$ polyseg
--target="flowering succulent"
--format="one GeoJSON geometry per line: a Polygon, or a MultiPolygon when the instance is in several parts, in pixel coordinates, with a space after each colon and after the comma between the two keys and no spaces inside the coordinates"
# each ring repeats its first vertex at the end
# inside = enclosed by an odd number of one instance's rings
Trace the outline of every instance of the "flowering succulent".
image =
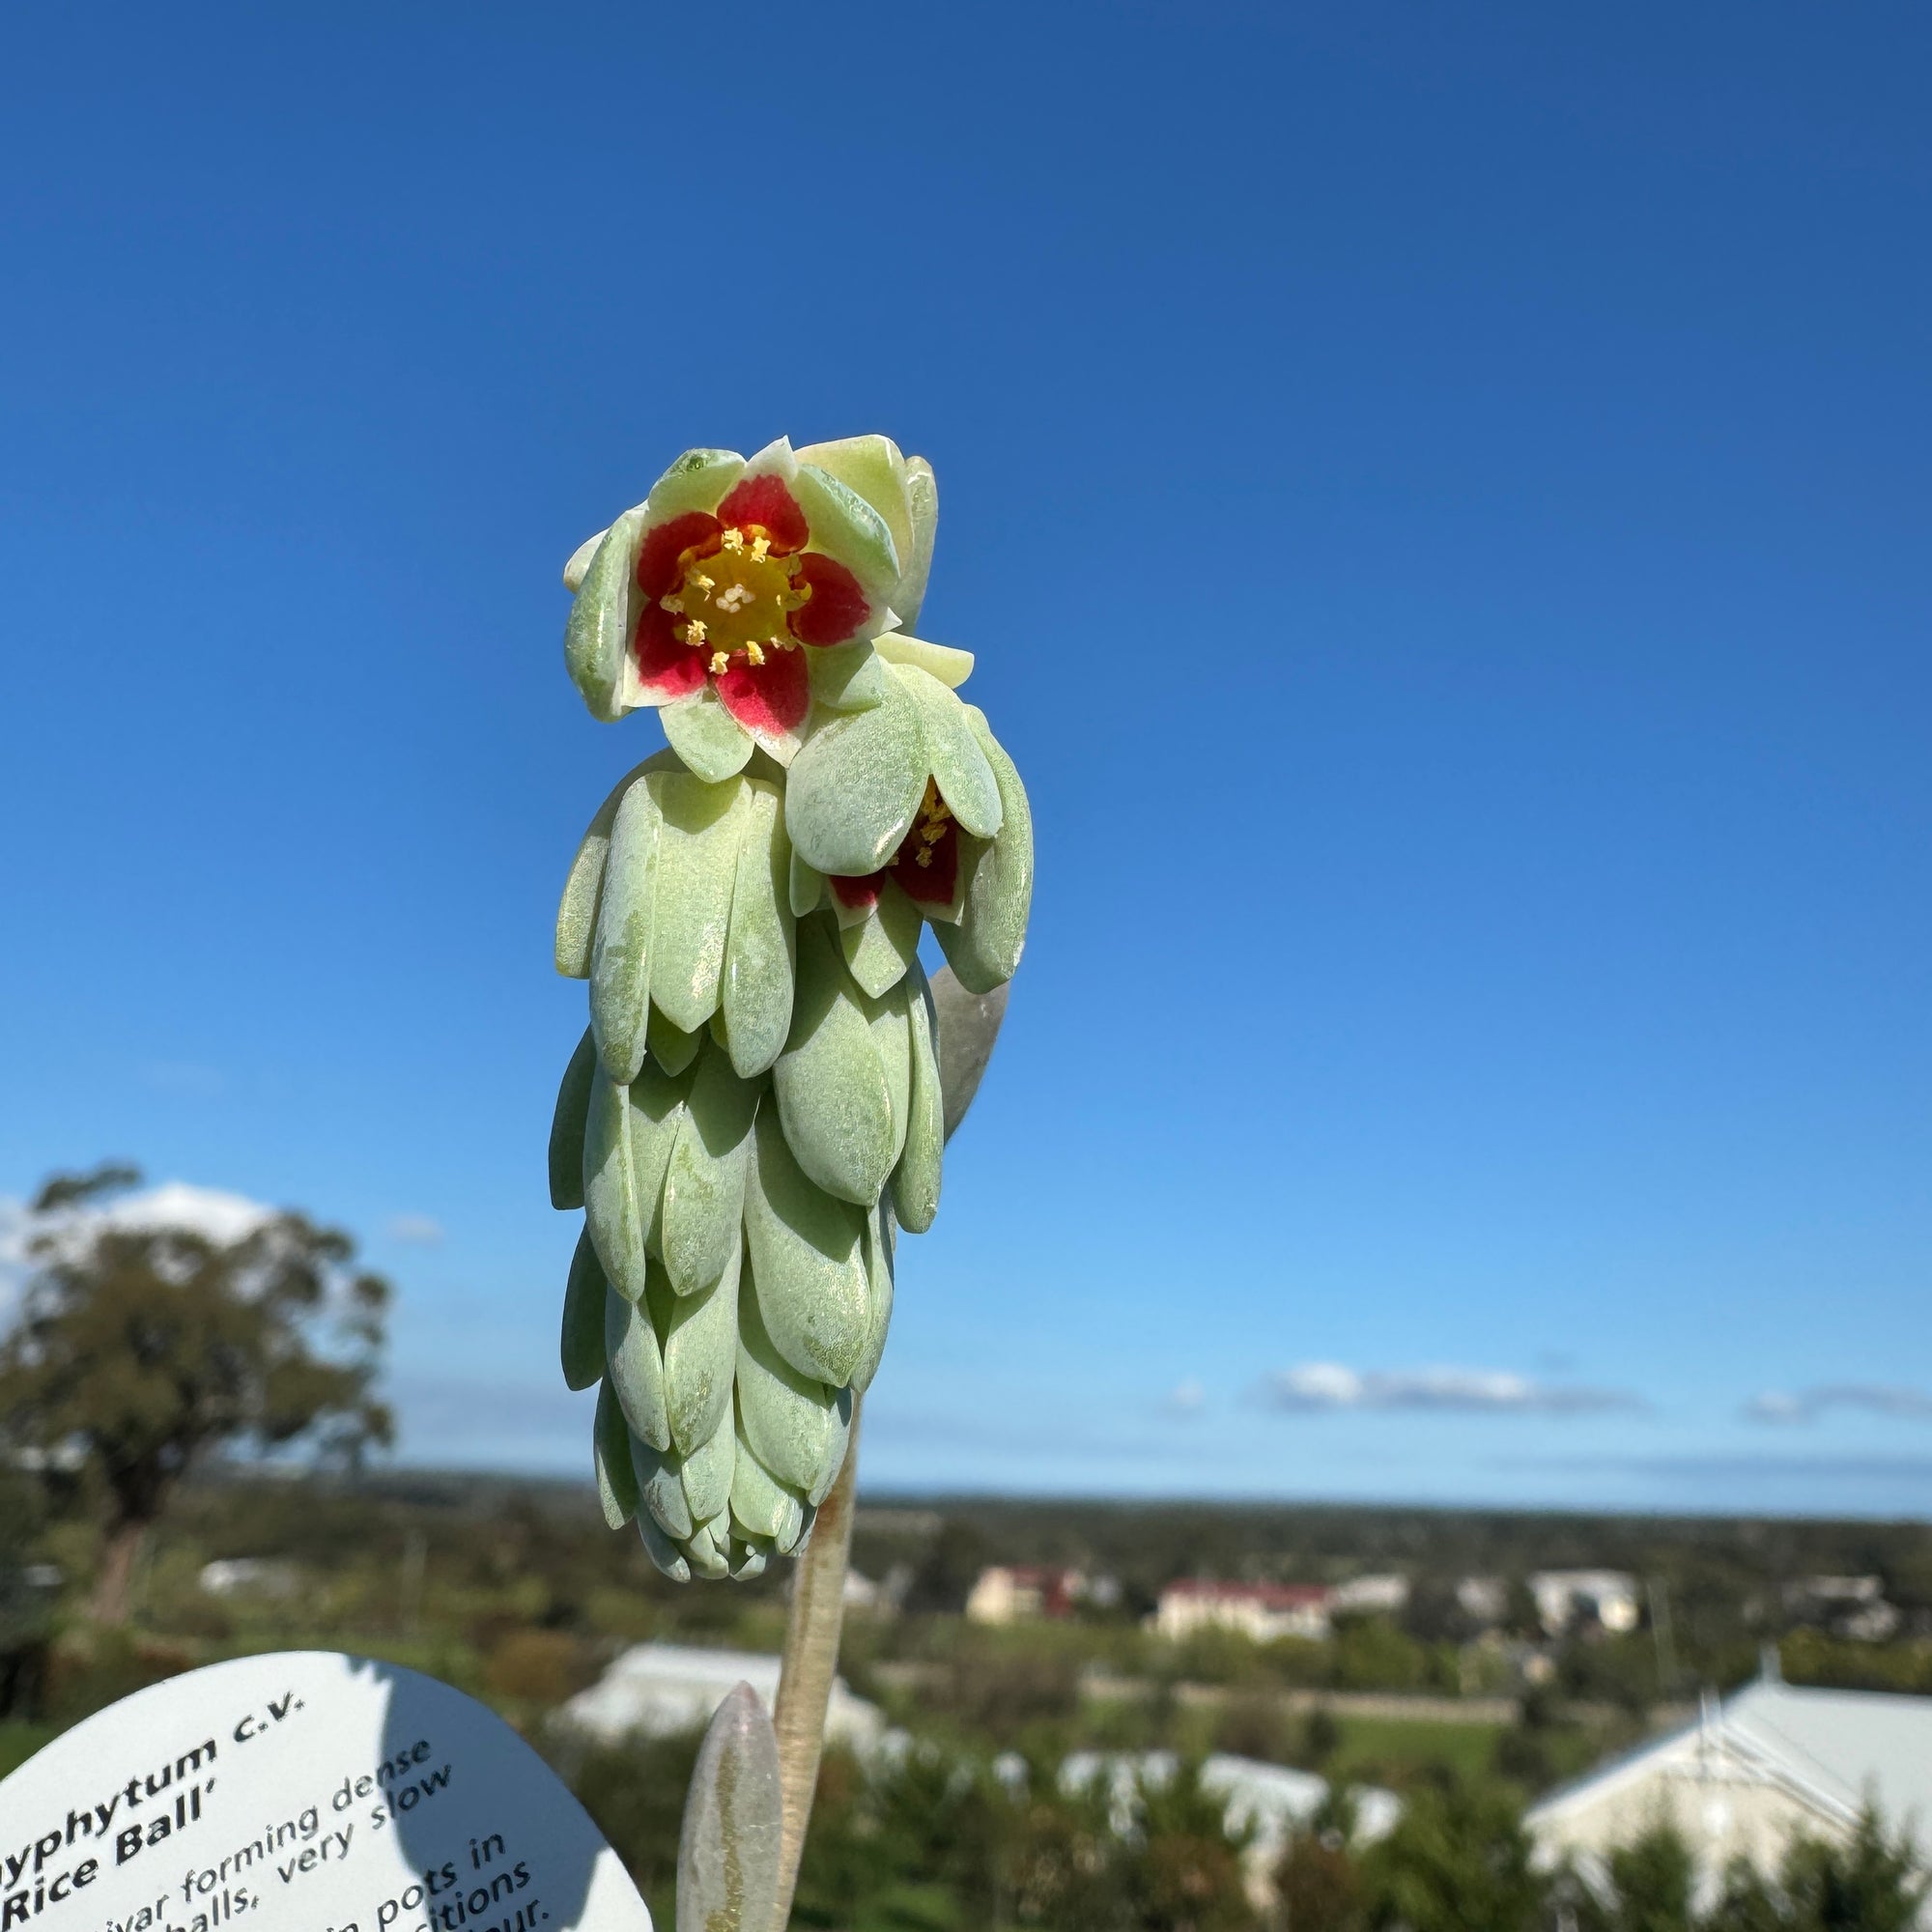
{"type": "Polygon", "coordinates": [[[560,1087],[549,1151],[553,1203],[585,1214],[565,1294],[561,1355],[570,1386],[600,1389],[594,1435],[596,1480],[612,1526],[635,1518],[653,1559],[672,1577],[751,1577],[797,1547],[844,1461],[855,1401],[876,1373],[890,1321],[897,1234],[929,1228],[937,1208],[948,1110],[940,1075],[939,1009],[917,952],[927,921],[962,987],[982,994],[1008,980],[1019,960],[1032,890],[1032,820],[1017,774],[980,712],[958,698],[972,657],[903,634],[923,600],[937,516],[931,469],[880,436],[793,449],[781,440],[752,458],[694,450],[567,565],[566,664],[595,716],[657,707],[670,745],[626,775],[591,821],[566,881],[554,940],[558,971],[589,981],[589,1020],[560,1087]]]}
{"type": "Polygon", "coordinates": [[[874,639],[897,630],[922,597],[937,512],[929,467],[905,461],[885,438],[868,437],[794,451],[782,438],[750,459],[723,450],[691,450],[664,474],[646,498],[572,556],[565,582],[578,592],[566,636],[566,661],[588,707],[603,721],[642,706],[661,707],[667,738],[693,771],[716,781],[744,768],[755,745],[785,766],[797,753],[813,702],[850,710],[879,701],[874,639]]]}

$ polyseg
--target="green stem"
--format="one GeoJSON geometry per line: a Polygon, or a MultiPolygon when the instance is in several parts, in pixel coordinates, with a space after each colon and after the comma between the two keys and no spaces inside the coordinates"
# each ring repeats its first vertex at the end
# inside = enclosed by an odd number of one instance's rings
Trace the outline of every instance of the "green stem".
{"type": "Polygon", "coordinates": [[[859,1439],[859,1416],[856,1397],[844,1465],[816,1516],[806,1549],[796,1566],[774,1721],[778,1739],[782,1811],[779,1894],[772,1932],[781,1932],[788,1922],[823,1749],[826,1719],[838,1659],[851,1538],[859,1439]]]}

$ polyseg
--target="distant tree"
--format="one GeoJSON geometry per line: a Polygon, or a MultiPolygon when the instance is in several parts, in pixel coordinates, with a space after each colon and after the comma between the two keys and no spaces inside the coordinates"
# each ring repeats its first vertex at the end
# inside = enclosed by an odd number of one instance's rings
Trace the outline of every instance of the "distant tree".
{"type": "Polygon", "coordinates": [[[1577,1890],[1576,1918],[1581,1932],[1694,1932],[1700,1921],[1693,1911],[1695,1862],[1683,1837],[1668,1825],[1660,1825],[1607,1854],[1601,1885],[1577,1890]]]}
{"type": "Polygon", "coordinates": [[[1286,1932],[1366,1932],[1361,1880],[1340,1832],[1295,1832],[1275,1873],[1275,1890],[1286,1932]]]}
{"type": "Polygon", "coordinates": [[[1592,1882],[1585,1885],[1573,1870],[1558,1876],[1557,1887],[1579,1932],[1912,1932],[1926,1890],[1908,1838],[1890,1839],[1869,1813],[1845,1843],[1804,1838],[1792,1844],[1775,1881],[1740,1859],[1726,1870],[1718,1898],[1701,1914],[1696,1908],[1695,1861],[1682,1837],[1667,1826],[1653,1829],[1609,1853],[1592,1882]]]}
{"type": "Polygon", "coordinates": [[[1792,1923],[1776,1887],[1745,1859],[1734,1859],[1724,1875],[1720,1895],[1707,1922],[1722,1932],[1791,1932],[1792,1923]]]}
{"type": "Polygon", "coordinates": [[[125,1622],[136,1558],[181,1479],[203,1454],[245,1440],[265,1449],[306,1443],[322,1455],[352,1460],[391,1436],[388,1410],[371,1397],[390,1292],[383,1277],[354,1268],[355,1244],[347,1235],[285,1211],[228,1243],[189,1227],[121,1226],[89,1210],[101,1196],[139,1180],[133,1168],[111,1166],[47,1180],[33,1203],[32,1266],[12,1330],[0,1341],[0,1432],[16,1451],[83,1452],[106,1503],[104,1534],[93,1609],[102,1623],[125,1622]]]}
{"type": "Polygon", "coordinates": [[[1343,1742],[1343,1734],[1340,1722],[1330,1710],[1319,1707],[1310,1712],[1303,1727],[1300,1750],[1297,1761],[1312,1769],[1320,1769],[1333,1757],[1343,1742]]]}
{"type": "Polygon", "coordinates": [[[1421,1644],[1466,1643],[1478,1634],[1478,1625],[1460,1601],[1456,1579],[1445,1574],[1432,1574],[1416,1578],[1401,1615],[1402,1628],[1409,1637],[1421,1644]]]}
{"type": "Polygon", "coordinates": [[[944,1687],[936,1686],[927,1693],[930,1708],[945,1710],[970,1730],[994,1743],[1009,1746],[1018,1744],[1033,1726],[1070,1719],[1079,1706],[1079,1662],[1075,1656],[1059,1649],[999,1643],[963,1643],[951,1662],[944,1687]]]}
{"type": "Polygon", "coordinates": [[[1381,1932],[1533,1932],[1542,1923],[1545,1885],[1531,1867],[1529,1843],[1515,1806],[1501,1794],[1459,1785],[1443,1790],[1416,1789],[1397,1828],[1363,1855],[1361,1865],[1369,1925],[1381,1932]]]}
{"type": "Polygon", "coordinates": [[[1555,1771],[1547,1730],[1525,1724],[1505,1728],[1497,1733],[1491,1752],[1491,1768],[1496,1776],[1537,1792],[1554,1780],[1555,1771]]]}
{"type": "Polygon", "coordinates": [[[1336,1683],[1343,1689],[1406,1690],[1419,1689],[1433,1680],[1435,1662],[1432,1654],[1385,1616],[1349,1618],[1338,1626],[1335,1641],[1336,1683]]]}
{"type": "Polygon", "coordinates": [[[990,1561],[988,1541],[977,1526],[959,1518],[946,1518],[915,1571],[904,1604],[909,1612],[954,1614],[962,1611],[966,1598],[982,1568],[990,1561]]]}
{"type": "Polygon", "coordinates": [[[1127,1834],[1122,1848],[1126,1891],[1134,1909],[1123,1922],[1135,1932],[1251,1932],[1255,1916],[1244,1886],[1241,1856],[1254,1837],[1252,1826],[1231,1832],[1226,1821],[1226,1799],[1201,1787],[1198,1766],[1189,1765],[1169,1782],[1143,1786],[1139,1829],[1127,1834]]]}
{"type": "Polygon", "coordinates": [[[1505,1607],[1501,1627],[1510,1634],[1532,1642],[1546,1634],[1535,1597],[1524,1578],[1518,1577],[1509,1579],[1506,1588],[1505,1607]]]}
{"type": "Polygon", "coordinates": [[[1293,1726],[1279,1698],[1252,1693],[1232,1695],[1223,1708],[1214,1725],[1213,1742],[1216,1749],[1259,1760],[1281,1763],[1291,1761],[1294,1744],[1293,1726]]]}
{"type": "Polygon", "coordinates": [[[1803,1839],[1787,1855],[1778,1881],[1785,1902],[1785,1923],[1799,1932],[1907,1932],[1918,1923],[1928,1888],[1908,1837],[1889,1838],[1873,1813],[1865,1812],[1849,1843],[1837,1844],[1803,1839]]]}

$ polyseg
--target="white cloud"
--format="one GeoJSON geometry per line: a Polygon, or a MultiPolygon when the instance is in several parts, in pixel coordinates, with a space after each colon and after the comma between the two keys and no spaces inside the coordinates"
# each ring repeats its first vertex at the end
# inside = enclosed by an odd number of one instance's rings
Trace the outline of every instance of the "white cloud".
{"type": "Polygon", "coordinates": [[[103,1204],[88,1203],[38,1214],[17,1199],[0,1199],[0,1317],[10,1312],[34,1263],[28,1248],[38,1238],[53,1236],[61,1253],[80,1252],[102,1231],[147,1232],[177,1229],[192,1233],[220,1247],[237,1243],[275,1217],[276,1209],[238,1194],[172,1180],[103,1204]]]}
{"type": "Polygon", "coordinates": [[[277,1215],[274,1208],[235,1193],[172,1180],[115,1201],[99,1209],[79,1211],[74,1220],[132,1232],[178,1230],[189,1231],[221,1247],[238,1243],[277,1215]]]}
{"type": "Polygon", "coordinates": [[[1932,1393],[1906,1385],[1850,1383],[1820,1385],[1795,1392],[1764,1391],[1745,1405],[1744,1413],[1748,1420],[1776,1427],[1808,1424],[1830,1409],[1851,1409],[1889,1417],[1918,1421],[1932,1421],[1932,1393]]]}
{"type": "Polygon", "coordinates": [[[102,1204],[86,1204],[39,1214],[17,1199],[0,1199],[0,1271],[22,1268],[29,1264],[28,1245],[37,1236],[49,1234],[82,1239],[104,1228],[138,1232],[168,1228],[187,1230],[222,1246],[240,1241],[275,1216],[275,1209],[238,1194],[171,1181],[102,1204]]]}
{"type": "Polygon", "coordinates": [[[407,1212],[391,1216],[386,1225],[386,1231],[391,1238],[404,1243],[432,1246],[440,1244],[444,1236],[443,1227],[435,1217],[426,1214],[407,1212]]]}
{"type": "Polygon", "coordinates": [[[1442,1366],[1398,1371],[1359,1371],[1336,1363],[1309,1362],[1275,1372],[1264,1383],[1260,1395],[1266,1406],[1284,1412],[1301,1414],[1357,1409],[1494,1413],[1573,1414],[1641,1406],[1637,1399],[1624,1392],[1538,1381],[1509,1371],[1442,1366]]]}
{"type": "Polygon", "coordinates": [[[1164,1400],[1161,1406],[1163,1414],[1173,1419],[1191,1419],[1203,1411],[1207,1403],[1207,1391],[1198,1378],[1188,1377],[1177,1383],[1164,1400]]]}

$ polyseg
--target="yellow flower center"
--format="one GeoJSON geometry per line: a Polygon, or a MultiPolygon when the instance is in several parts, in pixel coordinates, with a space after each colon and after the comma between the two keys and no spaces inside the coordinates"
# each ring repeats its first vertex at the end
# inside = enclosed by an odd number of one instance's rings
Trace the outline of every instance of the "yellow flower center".
{"type": "Polygon", "coordinates": [[[799,557],[771,555],[769,535],[754,525],[748,534],[732,527],[724,531],[714,554],[701,556],[690,550],[681,558],[682,580],[678,589],[661,599],[662,608],[683,618],[672,633],[682,643],[707,652],[711,673],[722,673],[740,651],[752,666],[762,666],[771,651],[796,648],[786,625],[787,614],[809,601],[810,585],[795,582],[799,557]]]}
{"type": "Polygon", "coordinates": [[[918,815],[900,849],[899,861],[910,855],[918,867],[929,867],[933,861],[933,850],[944,838],[952,814],[938,791],[935,781],[928,778],[918,815]]]}

